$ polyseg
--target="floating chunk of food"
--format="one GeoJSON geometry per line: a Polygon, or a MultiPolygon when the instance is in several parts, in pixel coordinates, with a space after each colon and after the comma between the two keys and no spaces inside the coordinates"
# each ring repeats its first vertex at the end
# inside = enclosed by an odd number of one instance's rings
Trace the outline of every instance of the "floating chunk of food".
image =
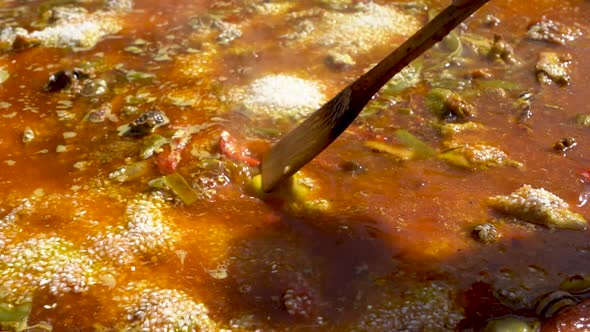
{"type": "Polygon", "coordinates": [[[581,31],[576,28],[571,28],[555,21],[545,19],[530,26],[527,34],[530,39],[547,42],[560,45],[564,45],[566,43],[574,40],[581,35],[581,31]]]}
{"type": "Polygon", "coordinates": [[[554,143],[553,148],[556,151],[561,152],[565,152],[571,149],[577,145],[575,138],[571,137],[566,137],[554,143]]]}
{"type": "Polygon", "coordinates": [[[541,325],[539,321],[535,320],[527,320],[510,316],[505,317],[495,318],[489,320],[486,324],[482,332],[523,332],[538,332],[541,325]]]}
{"type": "Polygon", "coordinates": [[[116,115],[113,113],[112,104],[108,102],[102,104],[96,109],[91,109],[86,115],[84,119],[92,123],[102,123],[108,119],[112,122],[116,122],[118,120],[116,115]]]}
{"type": "Polygon", "coordinates": [[[517,167],[523,167],[520,162],[510,159],[504,151],[492,146],[484,144],[467,144],[451,148],[439,154],[439,158],[453,166],[473,170],[479,170],[486,169],[489,167],[512,166],[517,167]]]}
{"type": "Polygon", "coordinates": [[[182,200],[184,204],[189,205],[193,203],[199,199],[199,195],[184,178],[178,173],[172,173],[172,174],[161,177],[153,180],[149,182],[150,187],[157,188],[163,190],[168,190],[173,192],[176,196],[182,200]]]}
{"type": "Polygon", "coordinates": [[[366,3],[360,2],[346,11],[328,11],[321,15],[310,18],[311,28],[297,35],[299,37],[293,42],[297,45],[311,45],[330,49],[337,52],[351,54],[361,54],[370,51],[373,47],[401,41],[402,37],[411,34],[420,27],[420,21],[414,16],[395,6],[384,6],[371,2],[366,3]]]}
{"type": "Polygon", "coordinates": [[[161,255],[171,252],[179,239],[179,234],[173,230],[162,214],[164,202],[160,197],[156,196],[149,199],[139,198],[132,201],[127,207],[125,215],[125,225],[107,228],[106,232],[89,238],[89,245],[88,252],[101,258],[107,258],[116,265],[125,265],[133,263],[138,258],[143,258],[148,261],[156,259],[161,255]]]}
{"type": "Polygon", "coordinates": [[[43,90],[49,92],[53,92],[60,91],[78,83],[78,81],[88,77],[89,76],[77,68],[72,70],[61,70],[50,75],[50,76],[43,88],[43,90]]]}
{"type": "Polygon", "coordinates": [[[45,290],[54,295],[59,296],[69,292],[79,293],[86,292],[93,285],[98,282],[97,276],[101,269],[101,265],[71,243],[59,237],[34,237],[19,243],[9,243],[0,255],[0,286],[3,302],[10,303],[17,303],[30,302],[35,292],[41,290],[45,290]]]}
{"type": "Polygon", "coordinates": [[[10,76],[10,74],[4,67],[0,67],[0,84],[4,83],[10,76]]]}
{"type": "Polygon", "coordinates": [[[114,11],[105,11],[101,10],[89,13],[83,8],[60,7],[52,9],[52,15],[49,21],[49,25],[43,29],[31,32],[21,28],[6,27],[0,33],[0,50],[21,49],[38,45],[49,47],[61,48],[74,47],[88,49],[93,47],[105,36],[118,32],[122,26],[121,17],[114,11]]]}
{"type": "Polygon", "coordinates": [[[193,19],[190,24],[193,29],[200,33],[211,33],[213,32],[217,34],[216,38],[215,38],[218,43],[222,45],[226,45],[237,38],[241,37],[242,33],[237,24],[230,23],[225,21],[213,15],[205,15],[200,17],[193,19]]]}
{"type": "Polygon", "coordinates": [[[582,215],[573,212],[569,210],[569,205],[559,197],[544,189],[534,189],[529,185],[525,185],[508,196],[496,196],[488,199],[488,203],[492,208],[529,222],[545,226],[551,228],[560,228],[578,230],[586,229],[587,225],[586,219],[582,215]]]}
{"type": "Polygon", "coordinates": [[[517,62],[517,61],[514,55],[514,51],[512,47],[499,35],[495,35],[493,44],[490,51],[489,50],[488,57],[492,60],[500,60],[508,64],[513,64],[517,62]]]}
{"type": "Polygon", "coordinates": [[[253,113],[270,117],[276,119],[285,118],[291,118],[298,119],[307,115],[321,106],[325,101],[325,96],[321,91],[321,87],[318,83],[293,76],[280,74],[278,75],[269,75],[258,79],[254,81],[246,88],[237,88],[230,92],[230,98],[236,102],[242,103],[246,110],[253,113]]]}
{"type": "Polygon", "coordinates": [[[124,315],[120,320],[119,330],[132,331],[198,331],[203,332],[216,331],[216,323],[208,316],[208,310],[204,304],[196,302],[183,292],[175,289],[166,289],[141,283],[130,283],[120,290],[118,295],[114,298],[119,308],[124,311],[124,315]]]}
{"type": "Polygon", "coordinates": [[[415,153],[409,148],[397,145],[394,145],[377,140],[368,140],[364,142],[364,145],[372,150],[372,151],[384,153],[393,157],[397,160],[401,161],[405,161],[413,159],[415,157],[415,153]]]}
{"type": "Polygon", "coordinates": [[[578,114],[575,119],[576,123],[581,126],[590,128],[590,114],[578,114]]]}
{"type": "Polygon", "coordinates": [[[586,297],[590,291],[590,276],[579,275],[573,275],[566,278],[560,285],[559,290],[565,291],[569,293],[575,297],[579,297],[581,298],[586,297]]]}
{"type": "Polygon", "coordinates": [[[38,39],[31,37],[26,29],[19,27],[4,27],[0,32],[0,51],[19,50],[28,48],[36,46],[40,44],[40,42],[38,39]]]}
{"type": "Polygon", "coordinates": [[[273,191],[269,193],[262,192],[262,176],[258,174],[251,178],[250,189],[253,195],[262,199],[278,199],[295,204],[304,202],[309,195],[315,188],[315,182],[310,178],[306,177],[300,172],[298,172],[273,191]]]}
{"type": "Polygon", "coordinates": [[[426,99],[426,105],[430,111],[442,120],[451,122],[458,121],[463,121],[475,115],[475,110],[473,106],[456,93],[450,90],[441,88],[436,88],[431,90],[426,99]]]}
{"type": "Polygon", "coordinates": [[[155,108],[153,108],[141,114],[138,118],[134,120],[130,123],[126,125],[121,126],[118,128],[119,136],[132,137],[140,137],[145,136],[153,132],[156,128],[160,127],[169,123],[169,120],[163,112],[155,108]]]}
{"type": "Polygon", "coordinates": [[[441,126],[440,131],[442,136],[447,137],[451,137],[456,134],[463,132],[470,131],[476,131],[485,128],[485,126],[479,123],[469,121],[471,122],[459,123],[446,123],[441,126]]]}
{"type": "Polygon", "coordinates": [[[493,224],[486,223],[475,226],[472,231],[472,235],[474,239],[480,242],[485,244],[490,243],[496,241],[498,237],[498,233],[496,228],[493,224]]]}
{"type": "Polygon", "coordinates": [[[356,63],[352,57],[348,54],[344,53],[341,53],[330,51],[326,57],[325,62],[326,66],[335,71],[345,71],[353,67],[356,63]]]}
{"type": "Polygon", "coordinates": [[[547,84],[554,82],[562,87],[570,83],[569,67],[572,59],[569,54],[560,54],[552,52],[543,52],[539,54],[539,59],[536,65],[536,73],[537,79],[540,83],[547,84]]]}

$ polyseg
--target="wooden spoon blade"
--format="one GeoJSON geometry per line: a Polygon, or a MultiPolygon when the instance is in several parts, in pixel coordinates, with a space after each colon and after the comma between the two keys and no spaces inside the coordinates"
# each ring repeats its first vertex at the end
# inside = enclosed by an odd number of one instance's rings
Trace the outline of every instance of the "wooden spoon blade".
{"type": "Polygon", "coordinates": [[[261,168],[262,178],[262,187],[265,192],[271,191],[278,184],[291,176],[315,157],[337,138],[354,120],[377,91],[396,74],[412,61],[445,37],[448,33],[483,5],[490,0],[473,0],[459,6],[451,5],[435,17],[427,24],[378,64],[343,90],[275,144],[263,159],[261,168]]]}

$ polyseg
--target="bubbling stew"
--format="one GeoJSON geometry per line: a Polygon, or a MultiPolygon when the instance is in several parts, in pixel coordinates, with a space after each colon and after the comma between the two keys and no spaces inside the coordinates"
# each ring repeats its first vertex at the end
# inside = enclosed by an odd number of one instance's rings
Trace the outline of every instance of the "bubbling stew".
{"type": "Polygon", "coordinates": [[[580,331],[590,329],[590,233],[590,114],[588,80],[590,76],[590,0],[492,1],[387,83],[340,138],[286,183],[271,193],[261,192],[260,162],[273,143],[377,62],[451,2],[435,0],[401,1],[371,0],[0,0],[0,330],[13,331],[580,331]]]}

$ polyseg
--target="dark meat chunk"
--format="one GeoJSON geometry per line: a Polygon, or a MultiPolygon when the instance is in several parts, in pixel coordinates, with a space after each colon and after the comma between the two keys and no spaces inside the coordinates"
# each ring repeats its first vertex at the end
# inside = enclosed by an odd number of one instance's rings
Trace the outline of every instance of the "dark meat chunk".
{"type": "Polygon", "coordinates": [[[149,134],[154,130],[159,127],[167,124],[169,120],[163,112],[157,109],[153,108],[141,114],[137,119],[126,125],[120,126],[118,129],[120,136],[133,137],[140,137],[145,136],[149,134]]]}
{"type": "Polygon", "coordinates": [[[447,89],[435,88],[428,94],[426,102],[429,110],[440,118],[440,119],[452,122],[457,121],[464,121],[475,115],[475,108],[456,93],[447,89]]]}
{"type": "Polygon", "coordinates": [[[51,74],[47,82],[43,87],[44,91],[51,92],[60,91],[76,83],[80,80],[84,79],[89,76],[77,68],[73,70],[62,70],[51,74]]]}
{"type": "Polygon", "coordinates": [[[577,145],[577,144],[576,140],[572,137],[568,137],[561,139],[555,143],[554,142],[553,149],[560,152],[565,152],[571,149],[575,146],[577,145]]]}

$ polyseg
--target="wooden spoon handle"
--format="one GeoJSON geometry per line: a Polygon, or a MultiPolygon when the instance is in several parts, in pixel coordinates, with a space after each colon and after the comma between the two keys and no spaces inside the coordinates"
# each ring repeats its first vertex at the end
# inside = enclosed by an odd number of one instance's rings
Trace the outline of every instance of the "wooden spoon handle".
{"type": "Polygon", "coordinates": [[[463,1],[461,5],[451,5],[441,12],[388,56],[312,114],[303,122],[274,145],[262,161],[262,186],[264,191],[269,192],[280,182],[288,178],[316,156],[339,136],[353,121],[380,88],[412,61],[445,37],[452,30],[490,0],[473,0],[468,2],[463,1]]]}

